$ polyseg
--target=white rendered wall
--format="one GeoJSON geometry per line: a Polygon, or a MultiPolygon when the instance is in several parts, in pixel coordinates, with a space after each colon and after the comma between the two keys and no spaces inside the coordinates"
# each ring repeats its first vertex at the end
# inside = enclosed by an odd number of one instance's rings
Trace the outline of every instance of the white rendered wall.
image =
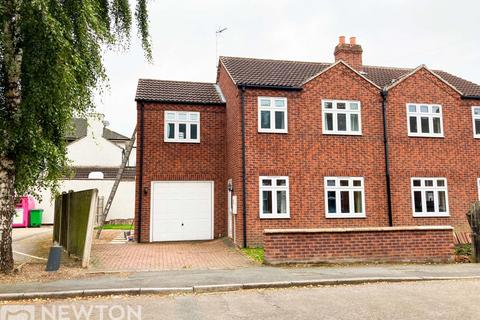
{"type": "Polygon", "coordinates": [[[101,138],[93,138],[87,135],[87,136],[74,142],[67,146],[67,152],[69,160],[71,160],[71,166],[76,167],[119,167],[122,159],[122,149],[116,145],[105,139],[101,138]]]}
{"type": "MultiPolygon", "coordinates": [[[[134,217],[135,203],[135,181],[122,181],[120,184],[108,215],[107,220],[116,219],[130,219],[134,217]]],[[[77,191],[95,188],[99,190],[99,197],[104,196],[104,205],[105,205],[109,196],[114,180],[63,180],[59,190],[67,192],[70,190],[77,191]]],[[[54,216],[54,204],[50,191],[44,191],[42,194],[43,201],[37,204],[37,208],[44,209],[43,222],[45,224],[53,224],[54,216]]]]}

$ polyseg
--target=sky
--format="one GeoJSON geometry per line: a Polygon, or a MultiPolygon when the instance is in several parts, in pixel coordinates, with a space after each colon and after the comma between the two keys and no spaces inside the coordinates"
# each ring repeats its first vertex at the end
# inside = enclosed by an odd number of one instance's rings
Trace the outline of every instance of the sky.
{"type": "Polygon", "coordinates": [[[104,62],[109,79],[108,88],[103,94],[97,96],[97,111],[105,114],[105,118],[110,124],[110,128],[129,137],[136,124],[136,104],[134,100],[138,78],[215,82],[217,60],[215,31],[224,27],[228,28],[218,39],[218,55],[306,61],[333,62],[333,51],[339,36],[355,36],[363,49],[363,64],[398,67],[416,67],[423,63],[432,69],[441,69],[480,84],[480,0],[337,0],[333,1],[319,0],[150,0],[149,4],[150,28],[153,51],[153,60],[150,64],[145,58],[135,30],[133,30],[130,48],[126,50],[115,49],[104,54],[104,62]]]}

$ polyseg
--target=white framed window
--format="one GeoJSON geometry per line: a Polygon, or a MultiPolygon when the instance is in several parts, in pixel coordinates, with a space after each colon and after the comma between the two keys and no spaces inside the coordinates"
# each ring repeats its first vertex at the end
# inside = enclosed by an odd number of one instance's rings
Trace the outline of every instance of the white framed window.
{"type": "Polygon", "coordinates": [[[165,124],[164,141],[167,142],[200,143],[200,112],[169,111],[165,111],[164,116],[165,120],[165,124]]]}
{"type": "Polygon", "coordinates": [[[361,120],[361,105],[360,101],[330,100],[322,100],[323,133],[324,134],[358,135],[362,135],[361,120]]]}
{"type": "Polygon", "coordinates": [[[474,138],[480,138],[480,106],[474,106],[473,108],[472,106],[472,110],[473,128],[474,138]]]}
{"type": "Polygon", "coordinates": [[[419,178],[416,177],[411,179],[412,200],[413,212],[413,217],[442,217],[449,216],[448,209],[448,203],[447,180],[446,178],[419,178]]]}
{"type": "Polygon", "coordinates": [[[442,106],[434,104],[421,104],[409,103],[406,105],[407,115],[408,135],[414,137],[444,137],[443,128],[442,106]]]}
{"type": "Polygon", "coordinates": [[[289,179],[285,176],[260,176],[259,180],[260,200],[259,206],[260,208],[260,218],[290,218],[289,203],[289,179]]]}
{"type": "Polygon", "coordinates": [[[324,177],[325,193],[325,210],[327,218],[362,218],[366,217],[365,210],[365,202],[364,181],[364,177],[324,177]]]}
{"type": "Polygon", "coordinates": [[[287,98],[281,97],[258,97],[258,132],[273,133],[288,133],[288,121],[287,102],[287,98]]]}

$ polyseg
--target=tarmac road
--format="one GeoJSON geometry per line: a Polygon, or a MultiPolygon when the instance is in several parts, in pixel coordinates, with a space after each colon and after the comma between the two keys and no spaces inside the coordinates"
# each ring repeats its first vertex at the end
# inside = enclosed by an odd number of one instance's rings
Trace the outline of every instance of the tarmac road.
{"type": "Polygon", "coordinates": [[[62,319],[87,319],[86,317],[76,317],[73,311],[82,309],[90,312],[88,319],[241,319],[372,319],[480,319],[480,280],[446,280],[438,281],[389,283],[377,283],[371,284],[300,288],[253,290],[206,294],[190,294],[170,296],[120,296],[70,300],[24,301],[15,304],[35,304],[35,319],[42,319],[41,308],[45,308],[48,312],[56,311],[59,319],[59,311],[64,312],[62,319]],[[140,309],[142,317],[137,317],[140,309]]]}

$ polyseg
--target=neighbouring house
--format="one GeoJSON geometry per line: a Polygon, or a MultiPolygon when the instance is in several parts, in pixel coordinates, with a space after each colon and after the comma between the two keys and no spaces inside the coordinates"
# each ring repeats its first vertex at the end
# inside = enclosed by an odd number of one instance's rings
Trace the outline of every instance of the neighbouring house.
{"type": "MultiPolygon", "coordinates": [[[[126,145],[130,138],[111,130],[107,128],[108,123],[104,120],[104,116],[100,114],[93,114],[87,119],[74,118],[73,131],[66,136],[68,142],[67,153],[71,162],[72,176],[66,177],[60,184],[60,192],[77,191],[95,188],[99,190],[98,215],[102,213],[108,198],[120,166],[126,145]]],[[[125,171],[108,215],[107,220],[131,221],[134,216],[135,184],[135,165],[136,157],[134,148],[127,164],[125,171]]],[[[50,190],[45,190],[42,194],[43,201],[38,206],[44,209],[43,224],[49,224],[54,222],[54,203],[50,190]]]]}
{"type": "Polygon", "coordinates": [[[430,243],[437,243],[436,234],[442,234],[443,253],[448,252],[452,226],[458,230],[469,230],[465,214],[470,204],[479,198],[480,168],[475,161],[480,153],[480,86],[444,71],[430,69],[423,65],[413,69],[362,65],[362,48],[353,36],[347,44],[342,36],[334,51],[334,63],[273,60],[220,56],[216,83],[204,83],[139,79],[136,96],[139,136],[137,159],[136,231],[139,242],[207,239],[228,236],[239,246],[284,246],[296,242],[296,246],[333,242],[346,239],[340,231],[356,241],[373,235],[374,239],[392,239],[391,248],[416,239],[432,236],[430,243]],[[384,233],[397,232],[391,238],[384,233]]]}

